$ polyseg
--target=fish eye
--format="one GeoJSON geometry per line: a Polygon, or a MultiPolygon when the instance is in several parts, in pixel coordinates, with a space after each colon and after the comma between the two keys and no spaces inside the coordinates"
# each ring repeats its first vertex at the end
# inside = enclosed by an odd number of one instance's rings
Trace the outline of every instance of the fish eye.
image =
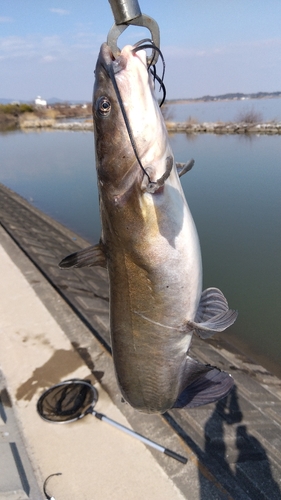
{"type": "Polygon", "coordinates": [[[108,98],[104,96],[103,96],[98,99],[96,107],[99,114],[103,116],[107,116],[110,113],[111,109],[111,104],[108,98]]]}

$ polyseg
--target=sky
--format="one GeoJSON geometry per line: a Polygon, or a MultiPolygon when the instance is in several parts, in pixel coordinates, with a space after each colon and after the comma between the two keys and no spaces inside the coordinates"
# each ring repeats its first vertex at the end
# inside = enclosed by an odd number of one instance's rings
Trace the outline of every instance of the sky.
{"type": "MultiPolygon", "coordinates": [[[[192,98],[236,92],[244,93],[281,91],[281,0],[138,0],[141,11],[155,19],[160,27],[161,47],[166,63],[166,73],[165,82],[168,99],[181,98],[192,98]]],[[[63,100],[78,100],[91,101],[94,78],[94,69],[100,46],[106,39],[114,20],[108,0],[0,0],[0,98],[31,101],[38,95],[45,99],[56,97],[63,100]]],[[[120,49],[128,43],[132,44],[150,35],[146,28],[130,26],[118,40],[120,49]]]]}

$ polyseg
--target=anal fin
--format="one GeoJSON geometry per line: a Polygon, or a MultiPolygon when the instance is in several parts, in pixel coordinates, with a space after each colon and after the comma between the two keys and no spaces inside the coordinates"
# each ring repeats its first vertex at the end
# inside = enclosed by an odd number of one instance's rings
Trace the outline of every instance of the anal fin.
{"type": "Polygon", "coordinates": [[[238,312],[234,310],[230,310],[226,299],[222,292],[216,288],[209,288],[203,291],[197,312],[194,321],[187,321],[187,330],[195,330],[200,337],[204,339],[208,338],[217,332],[221,332],[232,325],[235,321],[238,315],[238,312]]]}
{"type": "Polygon", "coordinates": [[[87,267],[98,266],[106,268],[107,266],[107,260],[103,248],[101,244],[96,244],[98,245],[91,246],[87,248],[69,255],[62,260],[59,264],[60,269],[64,269],[76,268],[87,267]]]}
{"type": "Polygon", "coordinates": [[[191,379],[189,383],[180,394],[173,407],[174,408],[191,408],[208,404],[219,400],[225,397],[231,390],[234,384],[233,378],[228,374],[215,367],[204,365],[196,361],[189,357],[187,357],[187,366],[188,378],[191,379]]]}

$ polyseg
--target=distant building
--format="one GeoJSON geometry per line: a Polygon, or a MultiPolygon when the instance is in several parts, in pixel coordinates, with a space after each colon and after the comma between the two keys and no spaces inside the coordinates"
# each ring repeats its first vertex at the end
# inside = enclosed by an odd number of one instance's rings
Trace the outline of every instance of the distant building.
{"type": "Polygon", "coordinates": [[[35,100],[35,106],[42,107],[46,107],[47,105],[47,101],[41,98],[41,96],[37,96],[37,98],[35,100]]]}

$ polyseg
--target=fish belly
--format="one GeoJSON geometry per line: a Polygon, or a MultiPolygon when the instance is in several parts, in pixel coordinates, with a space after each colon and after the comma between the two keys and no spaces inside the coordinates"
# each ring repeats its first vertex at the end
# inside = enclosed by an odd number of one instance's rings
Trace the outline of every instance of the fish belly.
{"type": "Polygon", "coordinates": [[[201,292],[201,257],[197,233],[192,220],[191,227],[188,222],[188,235],[183,225],[182,233],[172,242],[166,235],[150,231],[147,238],[140,238],[139,245],[132,250],[121,246],[109,263],[110,293],[110,314],[113,357],[119,386],[126,401],[136,409],[149,413],[158,412],[162,413],[173,406],[182,388],[182,379],[186,362],[186,356],[192,336],[185,329],[186,322],[195,316],[201,292]]]}

